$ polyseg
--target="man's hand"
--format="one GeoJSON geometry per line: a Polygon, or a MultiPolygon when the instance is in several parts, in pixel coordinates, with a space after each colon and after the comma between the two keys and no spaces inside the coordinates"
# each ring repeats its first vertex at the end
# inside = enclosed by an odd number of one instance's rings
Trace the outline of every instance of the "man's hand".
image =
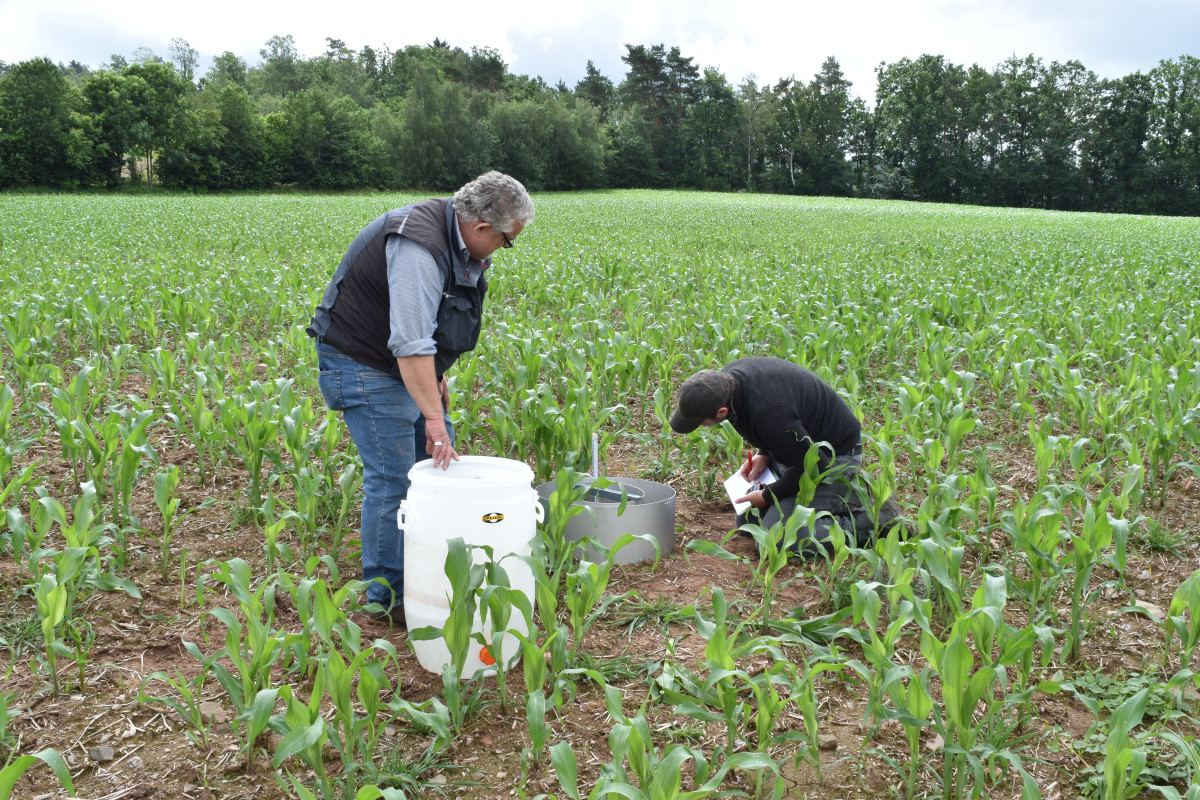
{"type": "Polygon", "coordinates": [[[767,508],[768,504],[763,491],[759,490],[738,498],[735,498],[733,502],[737,504],[748,502],[755,508],[761,510],[767,508]]]}
{"type": "Polygon", "coordinates": [[[754,456],[752,460],[748,463],[743,463],[740,470],[741,477],[748,482],[753,482],[771,462],[770,456],[761,453],[754,456]]]}
{"type": "Polygon", "coordinates": [[[425,452],[433,457],[435,468],[439,467],[444,470],[448,469],[450,462],[459,460],[459,456],[452,443],[443,419],[439,416],[431,419],[427,417],[425,427],[426,441],[425,452]]]}
{"type": "Polygon", "coordinates": [[[406,389],[415,402],[425,420],[426,443],[425,452],[432,456],[436,467],[447,469],[451,461],[459,459],[447,430],[443,416],[447,409],[448,391],[444,377],[439,380],[435,375],[433,355],[397,358],[398,367],[406,389]]]}

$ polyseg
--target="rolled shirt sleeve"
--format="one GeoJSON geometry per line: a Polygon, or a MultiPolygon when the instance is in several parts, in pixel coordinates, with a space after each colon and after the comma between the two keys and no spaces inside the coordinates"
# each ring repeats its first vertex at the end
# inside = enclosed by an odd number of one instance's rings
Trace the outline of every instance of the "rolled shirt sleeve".
{"type": "Polygon", "coordinates": [[[388,342],[389,351],[397,358],[436,354],[436,347],[433,336],[436,328],[437,314],[443,290],[443,277],[431,253],[425,247],[399,235],[389,237],[385,247],[390,301],[390,334],[388,342]]]}

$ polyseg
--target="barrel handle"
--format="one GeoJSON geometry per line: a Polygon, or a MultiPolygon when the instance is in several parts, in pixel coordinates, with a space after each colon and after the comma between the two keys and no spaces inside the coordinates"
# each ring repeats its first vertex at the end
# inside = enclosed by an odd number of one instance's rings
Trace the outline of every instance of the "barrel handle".
{"type": "Polygon", "coordinates": [[[397,513],[397,525],[400,533],[403,533],[405,529],[406,515],[406,500],[401,500],[397,513]]]}
{"type": "Polygon", "coordinates": [[[535,518],[538,523],[544,522],[545,513],[545,509],[540,501],[535,501],[535,518]]]}

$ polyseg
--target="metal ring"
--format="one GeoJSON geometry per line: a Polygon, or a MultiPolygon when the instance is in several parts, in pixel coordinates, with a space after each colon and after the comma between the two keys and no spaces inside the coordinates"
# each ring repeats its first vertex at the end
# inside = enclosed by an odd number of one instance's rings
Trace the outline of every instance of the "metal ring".
{"type": "Polygon", "coordinates": [[[438,447],[443,446],[443,442],[442,442],[439,441],[434,443],[434,447],[438,447]]]}

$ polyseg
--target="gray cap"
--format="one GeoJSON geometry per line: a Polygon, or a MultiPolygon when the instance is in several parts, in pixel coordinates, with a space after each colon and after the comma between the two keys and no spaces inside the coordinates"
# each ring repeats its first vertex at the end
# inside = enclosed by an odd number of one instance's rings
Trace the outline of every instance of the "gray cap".
{"type": "Polygon", "coordinates": [[[680,388],[677,408],[670,420],[670,426],[676,432],[682,434],[690,433],[706,420],[714,417],[719,409],[728,406],[731,398],[734,381],[732,376],[716,370],[706,369],[698,372],[684,382],[680,388]]]}

